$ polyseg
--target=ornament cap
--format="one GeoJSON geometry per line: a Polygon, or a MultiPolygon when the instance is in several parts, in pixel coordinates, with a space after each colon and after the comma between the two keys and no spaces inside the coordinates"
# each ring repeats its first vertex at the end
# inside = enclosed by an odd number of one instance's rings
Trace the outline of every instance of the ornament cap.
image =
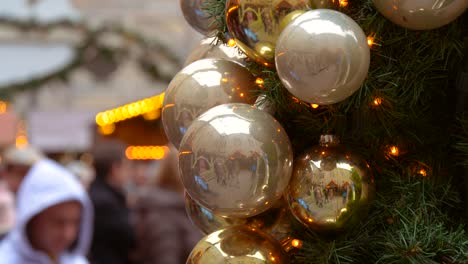
{"type": "Polygon", "coordinates": [[[319,145],[322,146],[328,147],[335,146],[339,145],[339,138],[335,135],[329,134],[325,134],[327,135],[321,135],[320,138],[319,145]]]}

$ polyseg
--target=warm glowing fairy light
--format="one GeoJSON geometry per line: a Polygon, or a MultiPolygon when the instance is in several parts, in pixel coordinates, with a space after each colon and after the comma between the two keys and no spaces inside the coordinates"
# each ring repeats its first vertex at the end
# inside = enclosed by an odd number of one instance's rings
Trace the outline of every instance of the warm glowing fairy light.
{"type": "Polygon", "coordinates": [[[102,112],[98,113],[95,118],[96,123],[100,126],[104,126],[113,124],[131,118],[142,115],[146,115],[150,120],[156,116],[156,118],[160,118],[157,114],[162,107],[164,98],[164,93],[160,93],[162,94],[152,97],[148,98],[122,106],[117,108],[102,112]]]}
{"type": "Polygon", "coordinates": [[[380,106],[382,103],[382,99],[378,97],[373,100],[373,104],[376,106],[380,106]]]}
{"type": "Polygon", "coordinates": [[[390,154],[394,156],[398,156],[400,151],[399,151],[398,147],[394,146],[391,146],[390,149],[390,154]]]}
{"type": "Polygon", "coordinates": [[[341,0],[339,1],[340,7],[344,7],[348,6],[348,1],[346,0],[341,0]]]}
{"type": "Polygon", "coordinates": [[[319,105],[317,104],[311,104],[311,107],[315,109],[319,107],[319,105]]]}
{"type": "Polygon", "coordinates": [[[427,171],[423,168],[421,168],[418,173],[424,177],[428,176],[427,175],[427,171]]]}
{"type": "Polygon", "coordinates": [[[229,39],[227,43],[229,45],[227,46],[234,47],[236,45],[236,41],[235,40],[231,38],[232,39],[229,39]]]}
{"type": "Polygon", "coordinates": [[[375,44],[374,39],[375,41],[375,38],[371,36],[368,36],[367,39],[368,46],[371,47],[375,44]]]}
{"type": "Polygon", "coordinates": [[[293,239],[291,242],[291,245],[296,248],[301,248],[303,244],[301,240],[297,239],[293,239]]]}

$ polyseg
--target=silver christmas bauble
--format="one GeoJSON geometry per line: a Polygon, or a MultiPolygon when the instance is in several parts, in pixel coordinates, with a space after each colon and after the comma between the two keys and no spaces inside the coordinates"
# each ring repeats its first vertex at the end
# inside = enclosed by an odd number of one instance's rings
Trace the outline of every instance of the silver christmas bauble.
{"type": "Polygon", "coordinates": [[[265,112],[247,104],[234,103],[220,105],[209,110],[194,121],[184,136],[180,146],[179,165],[182,181],[189,195],[196,201],[213,212],[221,216],[238,217],[248,217],[259,214],[270,208],[281,198],[287,187],[291,175],[292,163],[292,148],[288,137],[281,125],[271,116],[265,112]]]}
{"type": "Polygon", "coordinates": [[[381,14],[394,23],[409,29],[418,30],[425,30],[434,29],[445,25],[451,22],[461,15],[468,7],[468,0],[373,0],[375,6],[381,14]]]}
{"type": "Polygon", "coordinates": [[[296,97],[307,102],[322,105],[334,104],[347,98],[360,88],[367,75],[370,61],[370,52],[367,42],[367,38],[362,30],[354,20],[344,14],[334,10],[326,9],[309,10],[295,19],[284,30],[279,37],[276,48],[276,66],[278,74],[284,86],[296,97]]]}
{"type": "Polygon", "coordinates": [[[186,67],[178,73],[173,79],[166,90],[162,111],[162,121],[165,132],[169,140],[178,148],[181,140],[184,134],[194,119],[204,112],[213,107],[220,104],[236,102],[253,104],[256,98],[250,95],[251,91],[257,89],[253,75],[244,67],[234,62],[220,59],[203,59],[195,62],[186,67]]]}
{"type": "Polygon", "coordinates": [[[203,5],[206,0],[180,0],[180,6],[185,19],[192,28],[196,30],[200,33],[207,36],[212,35],[218,26],[218,25],[214,17],[210,17],[210,15],[203,9],[203,5]]]}
{"type": "Polygon", "coordinates": [[[198,60],[209,58],[230,60],[244,65],[246,56],[239,50],[235,47],[231,47],[221,42],[215,44],[216,42],[215,38],[205,38],[191,51],[184,64],[186,66],[198,60]]]}

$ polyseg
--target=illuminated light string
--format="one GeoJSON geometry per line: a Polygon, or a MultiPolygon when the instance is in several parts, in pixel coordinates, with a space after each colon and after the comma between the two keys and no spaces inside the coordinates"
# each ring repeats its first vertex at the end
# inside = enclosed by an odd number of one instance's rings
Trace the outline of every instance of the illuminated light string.
{"type": "Polygon", "coordinates": [[[126,158],[132,160],[160,160],[167,156],[170,150],[167,146],[130,146],[126,148],[125,152],[126,158]]]}
{"type": "Polygon", "coordinates": [[[97,124],[102,127],[106,126],[132,118],[137,116],[144,115],[146,120],[153,120],[159,118],[160,113],[159,112],[162,107],[164,97],[164,93],[160,93],[162,94],[152,97],[148,98],[128,104],[122,106],[117,108],[102,112],[98,113],[95,119],[97,124]]]}
{"type": "Polygon", "coordinates": [[[7,109],[8,103],[3,101],[0,101],[0,114],[6,113],[7,109]]]}

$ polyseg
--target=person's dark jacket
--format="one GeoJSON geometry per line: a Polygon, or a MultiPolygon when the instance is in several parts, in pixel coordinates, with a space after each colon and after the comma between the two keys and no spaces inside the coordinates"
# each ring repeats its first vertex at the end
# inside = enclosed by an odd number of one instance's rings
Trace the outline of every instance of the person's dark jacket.
{"type": "Polygon", "coordinates": [[[143,191],[140,195],[136,207],[136,226],[138,241],[139,262],[146,264],[184,264],[192,249],[202,237],[202,233],[192,224],[186,214],[183,196],[181,194],[159,188],[154,188],[143,191]]]}
{"type": "Polygon", "coordinates": [[[131,263],[128,258],[129,252],[135,245],[135,239],[134,232],[129,219],[129,211],[126,204],[126,200],[124,194],[111,186],[98,177],[90,187],[90,196],[95,209],[94,234],[91,249],[91,253],[90,257],[93,264],[127,264],[131,263]]]}

